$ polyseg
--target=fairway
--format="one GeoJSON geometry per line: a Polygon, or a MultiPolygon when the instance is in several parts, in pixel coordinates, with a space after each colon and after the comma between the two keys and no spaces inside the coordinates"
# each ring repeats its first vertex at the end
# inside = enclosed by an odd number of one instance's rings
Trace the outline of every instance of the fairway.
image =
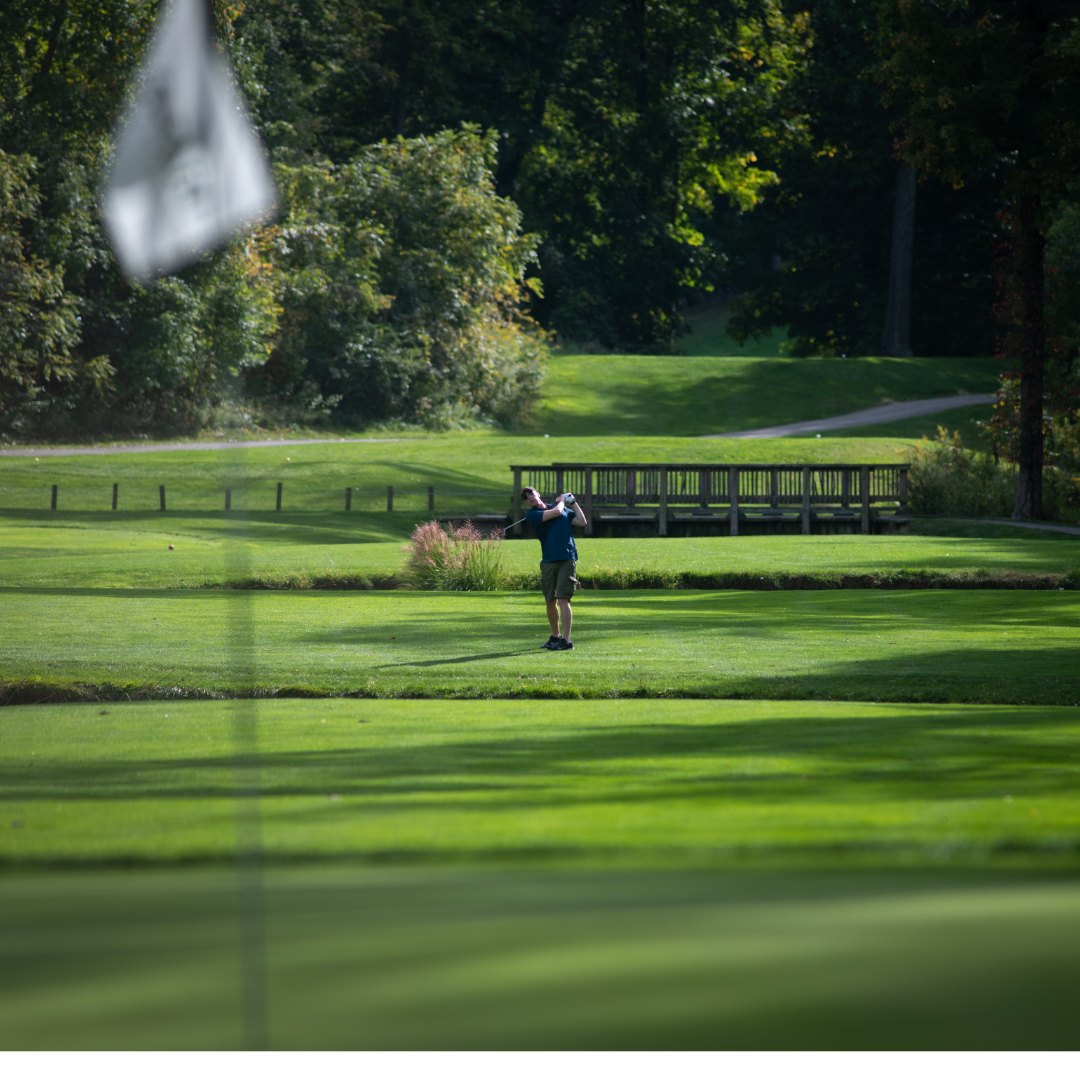
{"type": "Polygon", "coordinates": [[[392,432],[401,442],[0,460],[0,735],[0,1048],[231,1048],[253,1044],[250,965],[265,965],[266,1041],[271,1048],[1046,1048],[1075,1046],[1080,836],[1080,546],[1076,538],[967,522],[915,521],[908,535],[582,539],[572,652],[548,654],[534,540],[503,545],[515,592],[435,593],[398,589],[404,544],[435,487],[436,513],[506,511],[511,463],[610,461],[894,463],[941,419],[969,424],[974,410],[816,439],[700,440],[696,434],[809,418],[897,399],[993,389],[996,361],[794,361],[789,360],[556,357],[532,434],[392,432]],[[741,590],[672,588],[697,576],[741,590]]]}
{"type": "Polygon", "coordinates": [[[5,619],[0,628],[0,668],[20,701],[50,700],[50,694],[113,698],[243,692],[441,697],[570,697],[639,696],[784,698],[1073,704],[1080,702],[1080,596],[1077,592],[935,591],[728,592],[656,591],[583,591],[575,601],[575,652],[552,654],[540,649],[548,631],[540,597],[526,593],[290,592],[28,589],[2,591],[5,619]]]}
{"type": "Polygon", "coordinates": [[[270,860],[341,858],[446,863],[567,863],[591,866],[933,867],[943,865],[1076,869],[1080,848],[1080,717],[1076,709],[785,702],[558,701],[392,702],[336,701],[198,702],[19,707],[5,709],[0,761],[6,827],[0,830],[0,865],[228,860],[235,850],[236,724],[252,720],[257,731],[262,848],[270,860]]]}

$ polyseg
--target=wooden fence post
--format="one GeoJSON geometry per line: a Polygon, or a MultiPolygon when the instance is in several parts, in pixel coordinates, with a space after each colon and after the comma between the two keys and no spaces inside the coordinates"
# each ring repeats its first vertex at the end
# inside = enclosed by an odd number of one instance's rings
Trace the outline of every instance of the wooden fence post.
{"type": "Polygon", "coordinates": [[[165,485],[159,485],[159,495],[160,511],[163,512],[166,510],[166,502],[165,485]]]}
{"type": "Polygon", "coordinates": [[[347,486],[345,489],[345,511],[351,511],[352,494],[353,490],[351,486],[347,486]]]}
{"type": "Polygon", "coordinates": [[[434,486],[428,486],[428,512],[432,514],[434,513],[434,486]]]}
{"type": "Polygon", "coordinates": [[[393,506],[394,490],[392,485],[387,486],[387,512],[393,512],[393,506]]]}
{"type": "Polygon", "coordinates": [[[231,489],[225,489],[225,511],[227,512],[231,511],[231,489]]]}
{"type": "Polygon", "coordinates": [[[658,536],[667,536],[667,508],[668,486],[668,471],[665,466],[661,466],[659,470],[659,498],[658,521],[658,536]]]}
{"type": "Polygon", "coordinates": [[[276,502],[275,511],[281,511],[282,495],[282,490],[283,486],[281,481],[277,483],[276,498],[276,502]]]}
{"type": "Polygon", "coordinates": [[[810,518],[811,506],[810,502],[811,488],[811,476],[810,467],[804,465],[802,469],[802,535],[810,535],[810,518]]]}
{"type": "Polygon", "coordinates": [[[118,483],[114,483],[112,487],[112,509],[113,511],[117,510],[118,502],[118,483]]]}
{"type": "Polygon", "coordinates": [[[51,489],[51,510],[57,510],[58,485],[54,484],[51,489]]]}
{"type": "Polygon", "coordinates": [[[583,502],[583,511],[586,516],[585,534],[589,536],[593,535],[593,501],[592,497],[593,481],[593,472],[591,467],[586,467],[584,471],[584,491],[581,498],[583,502]]]}
{"type": "Polygon", "coordinates": [[[730,523],[729,534],[736,537],[739,532],[739,484],[740,470],[738,466],[730,466],[729,471],[729,483],[730,523]]]}
{"type": "Polygon", "coordinates": [[[860,467],[861,524],[861,534],[868,534],[870,530],[870,467],[865,465],[860,467]]]}

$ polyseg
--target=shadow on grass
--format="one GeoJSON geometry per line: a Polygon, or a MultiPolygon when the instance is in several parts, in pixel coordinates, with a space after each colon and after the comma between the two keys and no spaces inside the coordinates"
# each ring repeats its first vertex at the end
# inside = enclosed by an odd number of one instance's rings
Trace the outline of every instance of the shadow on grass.
{"type": "MultiPolygon", "coordinates": [[[[878,404],[883,397],[899,400],[943,396],[961,392],[994,392],[1000,363],[991,359],[952,360],[943,365],[933,358],[830,358],[731,360],[727,371],[697,379],[687,378],[685,373],[709,361],[672,357],[655,357],[648,377],[604,380],[602,411],[587,414],[543,412],[541,423],[552,436],[693,436],[819,419],[878,404]]],[[[597,365],[605,363],[605,357],[596,357],[597,365]]]]}
{"type": "MultiPolygon", "coordinates": [[[[443,799],[448,808],[467,810],[631,803],[659,805],[672,800],[699,799],[764,804],[888,802],[898,800],[1074,796],[1080,771],[1079,717],[1074,710],[973,712],[941,707],[842,718],[786,716],[727,721],[719,704],[713,721],[582,726],[575,730],[521,731],[494,725],[485,732],[474,725],[463,732],[432,718],[429,735],[401,745],[369,745],[376,728],[357,728],[358,747],[277,750],[274,721],[262,721],[261,792],[266,797],[340,795],[377,798],[380,809],[431,809],[443,799]]],[[[230,798],[235,790],[234,761],[230,755],[150,756],[118,760],[100,753],[75,761],[57,761],[44,754],[35,764],[6,762],[0,768],[2,802],[48,799],[230,798]]],[[[531,705],[528,719],[541,718],[545,706],[531,705]]]]}

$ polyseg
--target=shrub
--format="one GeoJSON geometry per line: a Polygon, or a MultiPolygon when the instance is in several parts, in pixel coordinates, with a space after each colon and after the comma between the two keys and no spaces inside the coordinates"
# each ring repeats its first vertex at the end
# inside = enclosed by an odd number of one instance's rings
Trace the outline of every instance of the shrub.
{"type": "Polygon", "coordinates": [[[936,440],[922,439],[913,450],[910,475],[912,509],[917,513],[1001,517],[1011,515],[1015,498],[1016,476],[1013,466],[995,460],[992,456],[964,448],[959,432],[950,433],[939,425],[936,440]]]}
{"type": "Polygon", "coordinates": [[[501,568],[502,534],[497,531],[485,537],[472,522],[467,521],[457,527],[451,524],[444,528],[434,520],[416,526],[405,550],[407,554],[406,577],[409,583],[421,589],[447,591],[495,591],[503,586],[505,576],[501,568]]]}

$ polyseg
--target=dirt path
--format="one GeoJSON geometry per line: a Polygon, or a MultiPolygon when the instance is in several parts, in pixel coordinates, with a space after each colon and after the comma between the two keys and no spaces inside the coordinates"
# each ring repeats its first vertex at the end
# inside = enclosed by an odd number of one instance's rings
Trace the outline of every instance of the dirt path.
{"type": "Polygon", "coordinates": [[[889,422],[917,417],[969,406],[990,404],[996,399],[996,394],[968,394],[888,404],[833,417],[751,430],[706,435],[701,438],[766,438],[787,437],[889,422]]]}

